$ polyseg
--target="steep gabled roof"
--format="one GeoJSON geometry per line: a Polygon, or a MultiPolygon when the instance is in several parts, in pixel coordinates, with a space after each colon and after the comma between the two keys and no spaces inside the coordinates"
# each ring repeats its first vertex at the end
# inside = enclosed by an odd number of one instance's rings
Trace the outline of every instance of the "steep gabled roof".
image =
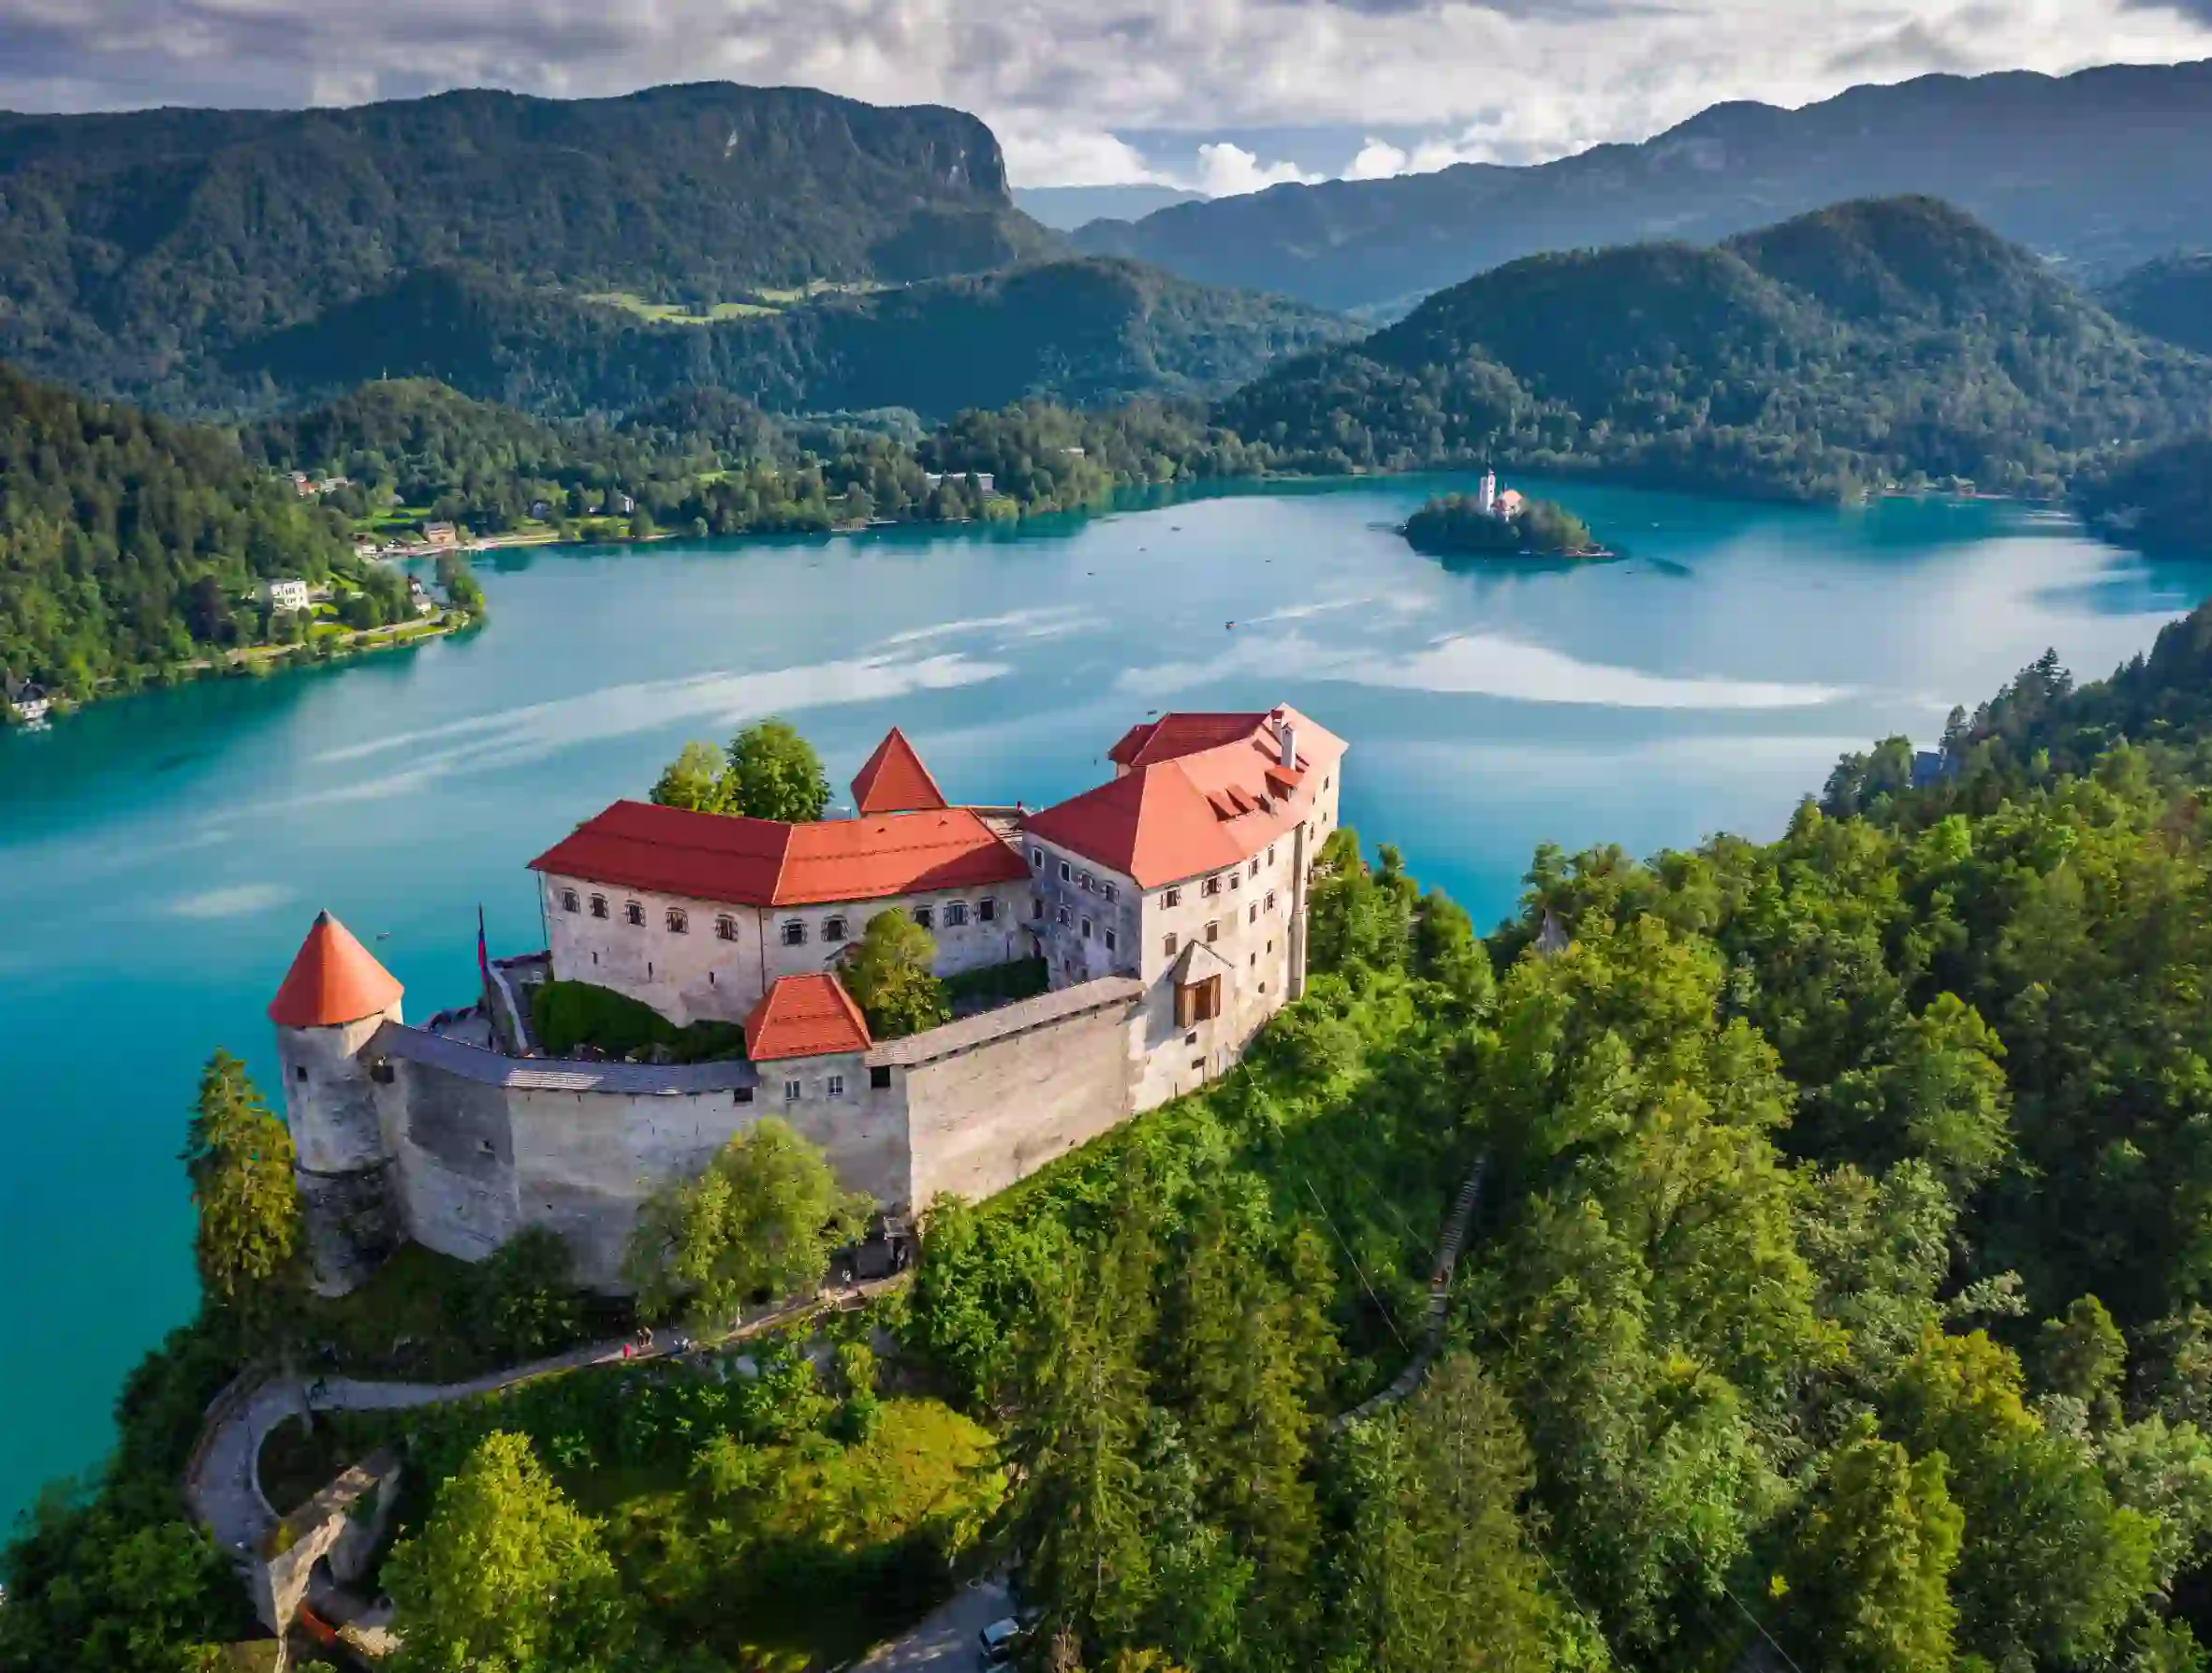
{"type": "Polygon", "coordinates": [[[622,800],[530,863],[535,871],[713,903],[767,906],[857,902],[926,891],[983,887],[1024,879],[1028,873],[1018,854],[973,813],[960,807],[794,826],[622,800]]]}
{"type": "Polygon", "coordinates": [[[950,805],[915,749],[900,728],[894,726],[850,783],[857,814],[865,815],[914,810],[939,811],[950,805]]]}
{"type": "Polygon", "coordinates": [[[1124,770],[1117,779],[1027,818],[1026,829],[1152,888],[1234,865],[1297,825],[1313,803],[1317,771],[1326,778],[1346,748],[1342,741],[1286,705],[1266,712],[1170,714],[1131,729],[1108,753],[1124,770]],[[1296,760],[1283,766],[1281,725],[1290,726],[1296,760]]]}
{"type": "Polygon", "coordinates": [[[268,1010],[269,1019],[281,1027],[298,1028],[338,1026],[380,1015],[402,998],[404,989],[330,913],[319,913],[268,1010]]]}
{"type": "Polygon", "coordinates": [[[1169,761],[1139,768],[1027,818],[1025,830],[1084,856],[1149,888],[1235,864],[1242,859],[1242,848],[1179,762],[1169,761]]]}
{"type": "Polygon", "coordinates": [[[862,1012],[834,976],[826,973],[779,977],[744,1021],[747,1055],[753,1063],[866,1050],[872,1042],[862,1012]]]}

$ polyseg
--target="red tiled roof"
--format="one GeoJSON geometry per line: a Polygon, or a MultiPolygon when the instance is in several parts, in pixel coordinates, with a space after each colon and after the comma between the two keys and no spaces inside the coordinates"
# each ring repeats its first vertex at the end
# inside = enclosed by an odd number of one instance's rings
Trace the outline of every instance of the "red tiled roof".
{"type": "Polygon", "coordinates": [[[858,901],[1017,881],[1028,875],[1019,857],[972,811],[955,808],[798,825],[696,813],[623,800],[610,807],[530,863],[535,871],[709,902],[768,906],[858,901]]]}
{"type": "Polygon", "coordinates": [[[1236,865],[1297,824],[1311,805],[1312,768],[1333,768],[1345,750],[1341,741],[1288,707],[1252,714],[1171,714],[1130,730],[1109,754],[1127,770],[1117,779],[1028,817],[1025,829],[1152,888],[1236,865]],[[1282,766],[1278,721],[1291,724],[1298,762],[1289,769],[1282,766]]]}
{"type": "Polygon", "coordinates": [[[1108,753],[1108,758],[1129,769],[1177,758],[1248,739],[1268,726],[1271,716],[1265,712],[1171,712],[1155,723],[1145,723],[1132,728],[1108,753]]]}
{"type": "Polygon", "coordinates": [[[949,804],[915,749],[899,727],[893,726],[851,783],[856,813],[864,815],[911,810],[943,810],[949,804]]]}
{"type": "Polygon", "coordinates": [[[748,1057],[755,1063],[783,1059],[866,1050],[872,1042],[862,1012],[834,976],[827,973],[783,976],[772,984],[743,1024],[748,1057]]]}
{"type": "Polygon", "coordinates": [[[326,911],[318,915],[267,1012],[271,1020],[281,1026],[294,1028],[335,1026],[379,1015],[403,997],[403,988],[335,917],[326,911]]]}

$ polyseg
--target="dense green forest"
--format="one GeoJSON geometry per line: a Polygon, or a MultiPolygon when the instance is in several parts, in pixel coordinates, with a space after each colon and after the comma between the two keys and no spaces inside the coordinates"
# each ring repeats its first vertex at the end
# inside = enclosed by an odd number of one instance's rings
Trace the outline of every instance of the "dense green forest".
{"type": "Polygon", "coordinates": [[[81,116],[0,114],[0,357],[80,386],[142,396],[194,384],[198,368],[275,330],[318,317],[428,269],[458,263],[575,294],[626,292],[670,303],[724,301],[814,282],[893,284],[991,269],[1045,253],[1055,240],[1011,208],[997,140],[975,118],[942,108],[882,109],[811,91],[699,83],[599,100],[560,101],[478,90],[353,108],[293,111],[165,110],[81,116]]]}
{"type": "Polygon", "coordinates": [[[1353,336],[1349,323],[1282,298],[1204,287],[1123,260],[1058,261],[866,293],[835,294],[749,316],[687,324],[653,322],[623,308],[587,304],[567,294],[460,267],[425,270],[244,347],[202,373],[191,399],[213,406],[319,397],[383,374],[433,376],[474,395],[535,411],[573,414],[625,411],[689,386],[710,384],[785,413],[903,406],[930,417],[1040,396],[1083,404],[1133,396],[1218,393],[1253,377],[1271,360],[1353,336]]]}
{"type": "Polygon", "coordinates": [[[2162,442],[2212,418],[2212,361],[2131,332],[2044,266],[1956,211],[1926,198],[1845,204],[1707,249],[1671,243],[1531,257],[1435,295],[1404,321],[1358,344],[1285,363],[1220,404],[1219,420],[1291,468],[1323,471],[1501,464],[1735,493],[1830,499],[1889,485],[1964,480],[1986,491],[2051,494],[2086,462],[2117,445],[2162,442]]]}
{"type": "Polygon", "coordinates": [[[290,485],[251,463],[232,438],[209,428],[177,424],[37,385],[0,364],[0,669],[82,698],[107,681],[133,683],[234,639],[240,601],[261,577],[295,576],[319,583],[352,557],[342,518],[297,498],[290,485]]]}
{"type": "Polygon", "coordinates": [[[2130,455],[2105,469],[2087,474],[2076,486],[2074,497],[2082,512],[2102,534],[2129,545],[2177,550],[2212,550],[2212,433],[2204,433],[2130,455]]]}
{"type": "MultiPolygon", "coordinates": [[[[2212,970],[2212,605],[2105,682],[2081,687],[2048,655],[1945,734],[1942,774],[1917,790],[1903,740],[1847,758],[1773,844],[1725,837],[1639,862],[1617,849],[1536,852],[1517,913],[1484,942],[1450,901],[1421,893],[1394,851],[1332,836],[1312,890],[1311,991],[1267,1025],[1241,1068],[980,1204],[935,1208],[912,1290],[876,1313],[887,1403],[856,1323],[823,1382],[778,1347],[752,1383],[617,1370],[338,1437],[404,1440],[423,1478],[407,1535],[432,1552],[505,1514],[575,1528],[581,1557],[564,1668],[683,1667],[715,1673],[812,1640],[782,1603],[849,1584],[895,1615],[976,1563],[1013,1556],[1041,1623],[1026,1657],[1047,1667],[1432,1673],[1438,1668],[2198,1669],[2212,1606],[2200,1576],[2212,1534],[2212,1149],[2205,1144],[2212,970]],[[1412,1400],[1346,1427],[1338,1416],[1389,1382],[1422,1340],[1435,1238],[1462,1181],[1479,1173],[1478,1209],[1450,1291],[1442,1352],[1412,1400]],[[932,1517],[899,1483],[940,1482],[932,1517]]],[[[0,1666],[39,1666],[63,1645],[85,1670],[192,1666],[190,1648],[237,1630],[239,1587],[177,1516],[175,1461],[246,1317],[217,1304],[131,1384],[118,1460],[89,1496],[50,1504],[7,1553],[0,1666]]],[[[560,1331],[510,1269],[448,1286],[457,1325],[483,1313],[560,1331]]],[[[403,1612],[437,1608],[415,1557],[397,1561],[403,1612]]]]}
{"type": "Polygon", "coordinates": [[[2114,316],[2141,331],[2179,345],[2201,354],[2212,354],[2212,251],[2167,256],[2133,270],[2099,293],[2099,299],[2114,316]]]}

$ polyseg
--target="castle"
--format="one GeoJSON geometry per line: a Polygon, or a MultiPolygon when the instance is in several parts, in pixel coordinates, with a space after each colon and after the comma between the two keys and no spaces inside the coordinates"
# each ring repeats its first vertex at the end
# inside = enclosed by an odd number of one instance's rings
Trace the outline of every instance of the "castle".
{"type": "Polygon", "coordinates": [[[872,1195],[894,1236],[941,1194],[987,1197],[1083,1142],[1228,1070],[1264,1020],[1303,989],[1308,885],[1320,844],[1337,823],[1344,743],[1282,705],[1266,712],[1172,713],[1135,726],[1111,748],[1112,779],[1043,811],[951,804],[896,727],[853,781],[854,817],[792,824],[618,801],[534,859],[547,931],[544,953],[483,963],[483,1004],[414,1028],[403,1020],[401,985],[327,912],[316,920],[271,1006],[317,1289],[343,1294],[406,1240],[473,1261],[534,1224],[561,1233],[586,1284],[614,1290],[638,1205],[665,1181],[696,1173],[734,1135],[774,1113],[823,1150],[845,1186],[872,1195]],[[1041,958],[1046,991],[904,1037],[877,1042],[837,973],[870,917],[902,911],[932,934],[941,977],[1041,958]],[[635,997],[675,1024],[711,1020],[742,1025],[745,1059],[686,1065],[551,1059],[535,1040],[528,991],[545,979],[584,981],[635,997]]]}

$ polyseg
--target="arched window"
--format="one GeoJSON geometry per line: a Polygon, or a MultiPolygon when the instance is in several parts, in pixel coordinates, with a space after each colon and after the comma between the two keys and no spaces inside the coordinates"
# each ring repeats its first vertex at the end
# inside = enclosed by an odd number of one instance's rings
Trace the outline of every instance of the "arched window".
{"type": "Polygon", "coordinates": [[[666,920],[667,931],[671,933],[680,934],[688,933],[688,917],[685,910],[678,907],[668,907],[666,913],[666,920]]]}
{"type": "Polygon", "coordinates": [[[570,913],[579,912],[581,903],[579,892],[574,889],[563,889],[561,898],[564,910],[570,913]]]}
{"type": "Polygon", "coordinates": [[[595,918],[606,919],[608,916],[608,903],[604,895],[594,893],[591,896],[590,906],[591,915],[595,918]]]}
{"type": "Polygon", "coordinates": [[[781,928],[781,943],[787,947],[804,946],[808,937],[804,921],[795,918],[784,921],[781,928]]]}

